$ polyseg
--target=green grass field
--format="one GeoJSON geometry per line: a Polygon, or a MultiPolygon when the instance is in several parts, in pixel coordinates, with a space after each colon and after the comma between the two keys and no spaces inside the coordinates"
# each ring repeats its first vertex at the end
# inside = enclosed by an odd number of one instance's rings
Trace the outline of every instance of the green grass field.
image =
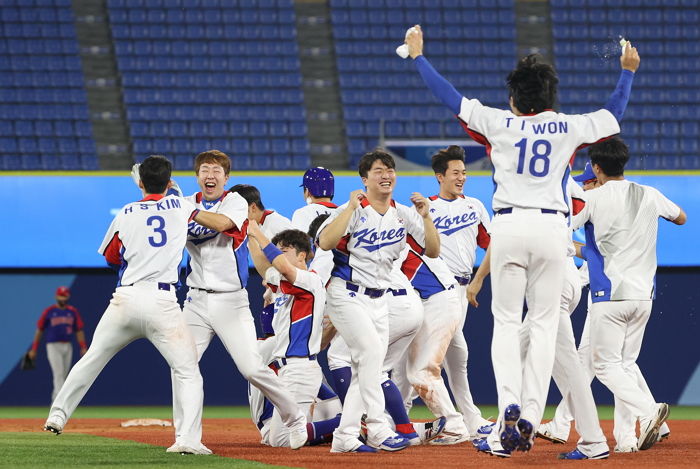
{"type": "MultiPolygon", "coordinates": [[[[6,432],[0,434],[0,468],[25,469],[52,469],[85,468],[118,469],[136,467],[140,469],[212,468],[257,469],[278,467],[245,460],[238,460],[217,456],[199,457],[165,453],[163,448],[140,443],[95,436],[69,433],[56,438],[44,433],[6,432]]],[[[170,407],[116,407],[79,407],[71,418],[112,418],[119,419],[142,418],[171,418],[170,407]]],[[[0,407],[0,419],[45,418],[49,407],[0,407]]],[[[204,409],[204,418],[249,418],[248,407],[223,407],[209,406],[204,409]]],[[[671,420],[700,420],[700,407],[674,406],[671,411],[671,420]]],[[[410,416],[415,419],[430,419],[433,415],[423,406],[416,406],[410,416]]],[[[612,419],[612,406],[601,406],[598,411],[601,419],[612,419]]],[[[480,406],[484,416],[493,417],[497,412],[495,406],[480,406]]],[[[555,409],[550,406],[545,413],[545,419],[551,418],[555,409]]]]}

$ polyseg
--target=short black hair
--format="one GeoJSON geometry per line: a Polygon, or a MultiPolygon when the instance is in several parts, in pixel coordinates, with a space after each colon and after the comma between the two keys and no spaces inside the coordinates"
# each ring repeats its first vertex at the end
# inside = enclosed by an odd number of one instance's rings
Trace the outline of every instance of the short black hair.
{"type": "Polygon", "coordinates": [[[319,215],[313,220],[309,226],[307,234],[312,240],[316,239],[317,234],[318,230],[323,223],[331,215],[327,213],[319,215]]]}
{"type": "Polygon", "coordinates": [[[619,137],[616,136],[594,144],[589,147],[588,154],[592,164],[598,165],[606,176],[611,177],[622,176],[624,173],[624,168],[629,159],[629,150],[627,144],[619,137]]]}
{"type": "Polygon", "coordinates": [[[375,161],[379,160],[389,168],[394,169],[395,167],[395,161],[391,155],[383,149],[378,148],[374,150],[366,153],[361,158],[358,165],[358,171],[360,176],[364,178],[367,177],[369,170],[375,161]]]}
{"type": "Polygon", "coordinates": [[[151,155],[142,162],[139,167],[139,175],[146,193],[151,194],[162,194],[166,189],[171,178],[172,168],[172,164],[165,156],[159,155],[151,155]]]}
{"type": "Polygon", "coordinates": [[[431,157],[431,165],[435,174],[445,174],[448,168],[449,162],[454,160],[465,162],[465,151],[461,146],[455,145],[451,145],[446,148],[440,150],[431,157]]]}
{"type": "Polygon", "coordinates": [[[241,195],[247,202],[249,206],[254,204],[261,210],[265,210],[264,204],[262,203],[261,198],[260,192],[255,186],[246,184],[236,184],[229,189],[229,192],[235,192],[241,195]]]}
{"type": "Polygon", "coordinates": [[[552,109],[557,98],[557,87],[559,80],[555,71],[551,65],[541,62],[541,57],[537,54],[531,54],[521,59],[517,64],[515,69],[508,74],[507,81],[510,97],[512,97],[514,105],[522,114],[539,113],[547,109],[552,109]]]}
{"type": "Polygon", "coordinates": [[[310,240],[307,234],[300,230],[294,229],[288,229],[280,232],[272,238],[271,243],[277,246],[294,248],[297,253],[304,252],[307,259],[312,256],[312,252],[310,240]]]}

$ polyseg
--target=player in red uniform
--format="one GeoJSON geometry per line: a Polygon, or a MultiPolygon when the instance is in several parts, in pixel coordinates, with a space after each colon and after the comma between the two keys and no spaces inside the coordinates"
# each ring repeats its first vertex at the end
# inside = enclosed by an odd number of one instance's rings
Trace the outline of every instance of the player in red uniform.
{"type": "Polygon", "coordinates": [[[68,304],[70,296],[70,291],[68,287],[62,286],[56,289],[56,304],[50,306],[45,309],[37,323],[37,328],[31,349],[28,353],[30,359],[35,360],[39,344],[43,335],[46,334],[46,344],[47,354],[53,377],[53,388],[51,398],[52,402],[65,381],[70,369],[73,355],[72,337],[74,334],[80,347],[81,356],[87,352],[87,345],[83,329],[84,324],[77,308],[68,304]]]}

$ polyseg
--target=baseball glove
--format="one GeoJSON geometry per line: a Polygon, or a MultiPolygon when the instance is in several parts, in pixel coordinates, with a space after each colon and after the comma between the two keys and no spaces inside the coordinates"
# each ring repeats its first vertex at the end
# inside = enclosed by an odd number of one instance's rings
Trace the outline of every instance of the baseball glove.
{"type": "Polygon", "coordinates": [[[29,356],[29,352],[28,352],[24,354],[20,363],[20,369],[24,371],[28,370],[32,370],[35,369],[36,365],[34,360],[29,356]]]}

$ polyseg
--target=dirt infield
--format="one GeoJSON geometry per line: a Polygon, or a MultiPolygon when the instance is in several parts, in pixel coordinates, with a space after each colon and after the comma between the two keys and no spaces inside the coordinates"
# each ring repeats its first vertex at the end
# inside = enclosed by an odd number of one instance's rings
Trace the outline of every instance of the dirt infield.
{"type": "MultiPolygon", "coordinates": [[[[432,469],[462,467],[476,467],[486,464],[497,464],[503,467],[541,467],[555,464],[559,467],[572,467],[583,463],[575,461],[558,461],[555,456],[560,452],[574,448],[576,440],[572,437],[567,445],[556,445],[539,440],[529,454],[516,453],[511,459],[501,459],[477,453],[469,443],[452,446],[420,446],[396,453],[368,454],[331,454],[328,447],[307,447],[297,451],[262,446],[259,442],[259,435],[248,419],[205,419],[204,424],[204,443],[217,454],[222,456],[287,466],[321,469],[334,465],[334,469],[366,469],[369,464],[385,468],[428,467],[432,469]]],[[[610,459],[590,464],[606,468],[627,466],[637,468],[679,468],[698,467],[700,455],[700,433],[697,421],[682,421],[676,420],[669,423],[672,431],[671,438],[647,451],[631,454],[612,454],[610,459]]],[[[173,428],[143,427],[120,428],[118,419],[73,419],[66,428],[66,433],[82,433],[135,441],[166,447],[173,443],[173,428]]],[[[0,431],[37,431],[44,422],[39,419],[5,419],[0,422],[0,431]]],[[[612,435],[612,422],[603,421],[603,429],[607,435],[612,435]]]]}

